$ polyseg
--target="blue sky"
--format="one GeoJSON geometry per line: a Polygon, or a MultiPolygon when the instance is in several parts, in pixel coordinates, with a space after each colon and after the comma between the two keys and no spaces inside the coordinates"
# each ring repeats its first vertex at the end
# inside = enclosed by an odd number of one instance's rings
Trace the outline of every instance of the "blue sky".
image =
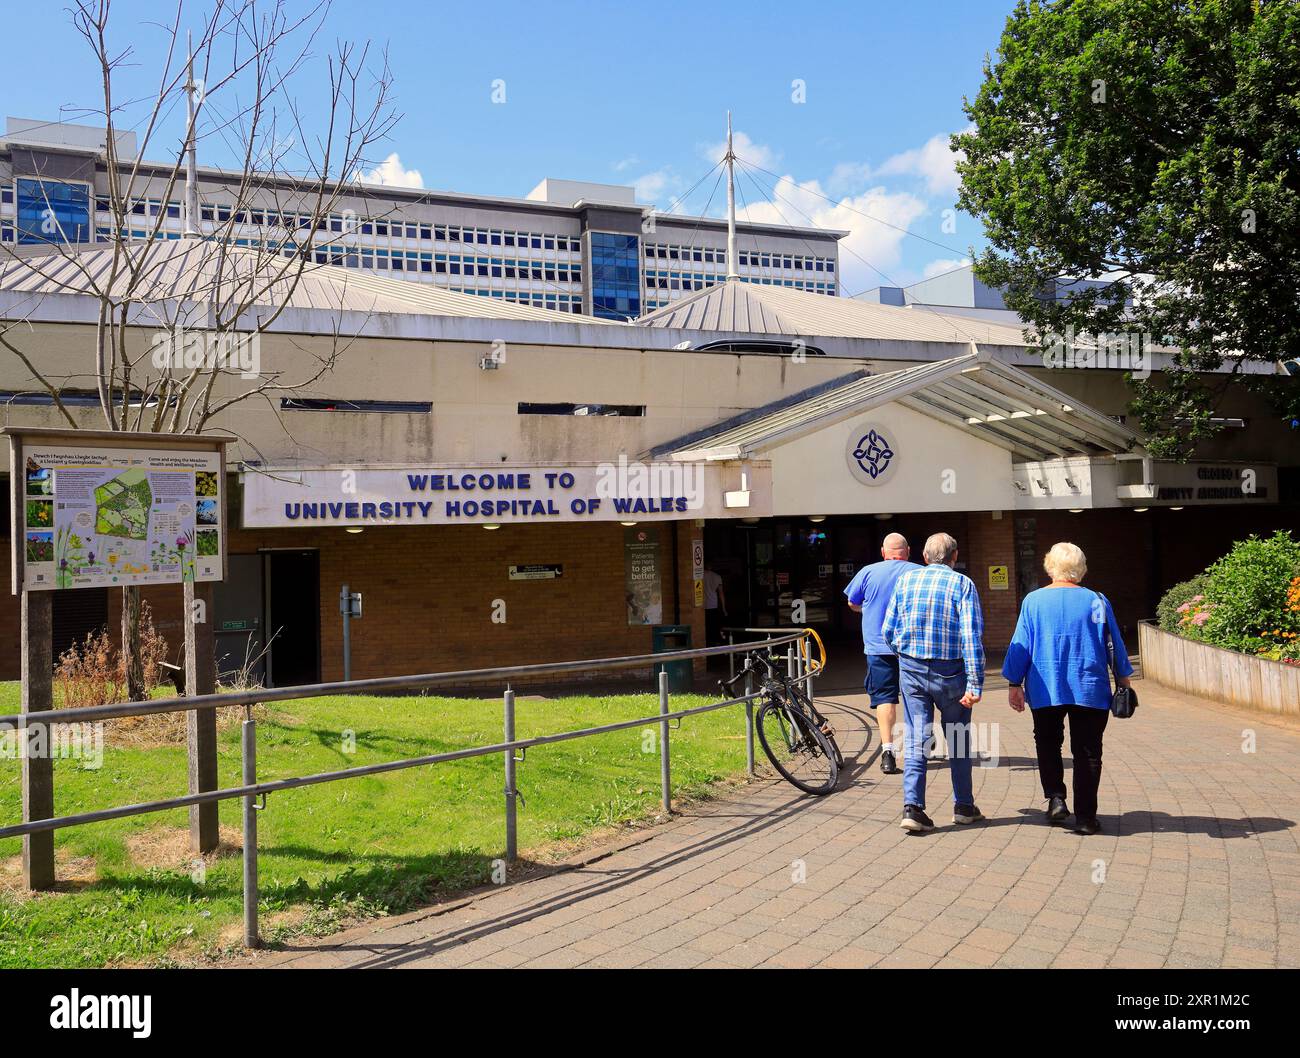
{"type": "MultiPolygon", "coordinates": [[[[641,199],[666,208],[710,170],[724,135],[726,110],[733,109],[738,154],[754,166],[739,177],[739,194],[754,219],[849,229],[840,257],[845,291],[854,293],[889,280],[903,284],[950,266],[981,239],[977,222],[961,214],[944,220],[956,194],[946,136],[964,126],[961,98],[978,90],[984,54],[994,51],[1012,0],[947,0],[798,4],[666,2],[650,5],[549,0],[464,3],[338,0],[328,18],[322,47],[337,37],[387,46],[402,121],[374,158],[386,178],[431,188],[520,197],[545,176],[636,185],[641,199]],[[867,217],[886,221],[941,245],[909,236],[867,217]],[[504,102],[492,101],[496,81],[504,82],[504,102]],[[804,102],[794,102],[796,80],[803,83],[804,102]]],[[[11,47],[0,77],[7,115],[94,122],[77,111],[97,104],[97,74],[61,3],[18,5],[7,16],[10,42],[48,42],[48,46],[11,47]]],[[[150,22],[163,16],[161,3],[119,2],[114,6],[115,40],[133,47],[132,66],[122,69],[119,98],[145,94],[155,78],[164,33],[150,22]]],[[[687,213],[703,213],[715,179],[712,174],[676,208],[687,213]]],[[[231,164],[228,146],[213,138],[200,148],[204,164],[231,164]]],[[[311,117],[315,85],[300,75],[294,94],[311,117]]],[[[720,186],[708,212],[724,208],[720,186]]],[[[204,5],[193,5],[194,25],[204,5]]]]}

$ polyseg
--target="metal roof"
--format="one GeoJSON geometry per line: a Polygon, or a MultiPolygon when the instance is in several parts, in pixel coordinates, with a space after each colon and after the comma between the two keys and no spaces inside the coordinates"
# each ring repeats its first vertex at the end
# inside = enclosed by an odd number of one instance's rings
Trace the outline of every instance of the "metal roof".
{"type": "MultiPolygon", "coordinates": [[[[296,278],[296,262],[267,252],[184,237],[177,240],[123,243],[119,249],[134,262],[137,275],[119,258],[114,276],[115,247],[97,246],[71,252],[30,254],[19,260],[7,255],[0,265],[0,291],[37,300],[46,295],[99,295],[142,303],[171,303],[177,305],[209,301],[218,289],[221,299],[275,308],[570,323],[576,322],[573,314],[517,304],[505,300],[453,292],[421,282],[374,275],[358,269],[309,263],[296,278]]],[[[618,327],[626,324],[583,316],[580,322],[618,327]]]]}
{"type": "Polygon", "coordinates": [[[1020,370],[975,349],[969,354],[895,371],[858,378],[801,401],[736,424],[734,418],[711,436],[692,435],[655,449],[679,460],[731,460],[748,458],[887,403],[897,403],[1013,452],[1013,457],[1024,461],[1124,453],[1138,444],[1136,434],[1099,411],[1085,406],[1020,370]]]}
{"type": "Polygon", "coordinates": [[[888,306],[785,287],[767,286],[735,280],[713,285],[639,318],[634,324],[641,327],[689,329],[767,335],[923,341],[967,345],[973,341],[991,345],[1022,347],[1028,345],[1021,327],[976,320],[931,309],[888,306]]]}

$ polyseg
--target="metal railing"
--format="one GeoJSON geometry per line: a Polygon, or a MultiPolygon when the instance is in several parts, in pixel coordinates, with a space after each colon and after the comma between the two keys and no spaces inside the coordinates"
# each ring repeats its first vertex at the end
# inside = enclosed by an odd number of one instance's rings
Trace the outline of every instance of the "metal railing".
{"type": "Polygon", "coordinates": [[[27,729],[42,729],[45,745],[54,747],[48,728],[56,725],[233,707],[245,708],[240,738],[242,763],[241,785],[63,816],[27,820],[17,825],[0,827],[0,838],[15,837],[237,798],[242,799],[244,943],[249,947],[259,947],[258,911],[257,812],[266,808],[267,795],[303,787],[495,754],[504,756],[505,858],[508,864],[517,858],[517,802],[516,767],[528,749],[658,723],[663,812],[671,813],[670,721],[744,704],[746,720],[747,772],[754,775],[753,701],[757,697],[750,677],[744,695],[687,709],[671,710],[667,669],[661,667],[658,679],[659,708],[655,715],[523,739],[515,737],[515,694],[508,681],[538,676],[638,668],[652,664],[725,655],[733,656],[758,646],[770,648],[786,646],[790,674],[795,674],[802,652],[795,647],[807,632],[800,630],[788,634],[726,645],[611,658],[500,667],[220,693],[208,695],[0,715],[0,730],[27,729]],[[279,701],[339,695],[386,693],[506,681],[503,697],[503,740],[494,744],[263,782],[257,781],[255,705],[279,701]]]}

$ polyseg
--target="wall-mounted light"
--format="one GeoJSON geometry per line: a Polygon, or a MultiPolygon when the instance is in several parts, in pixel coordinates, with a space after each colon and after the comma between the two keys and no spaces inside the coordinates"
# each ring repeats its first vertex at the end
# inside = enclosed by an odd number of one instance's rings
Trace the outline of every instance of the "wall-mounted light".
{"type": "Polygon", "coordinates": [[[826,519],[826,515],[817,515],[815,516],[809,516],[809,521],[813,523],[823,523],[826,519]]]}
{"type": "Polygon", "coordinates": [[[632,527],[638,524],[636,521],[621,521],[620,524],[625,527],[632,527]]]}
{"type": "Polygon", "coordinates": [[[500,528],[500,525],[495,523],[485,523],[482,527],[486,530],[496,530],[500,528]]]}
{"type": "Polygon", "coordinates": [[[1150,509],[1146,507],[1133,508],[1136,513],[1143,513],[1148,511],[1150,509]]]}
{"type": "Polygon", "coordinates": [[[1181,506],[1174,506],[1167,509],[1174,511],[1182,511],[1184,508],[1181,506]]]}
{"type": "Polygon", "coordinates": [[[1074,508],[1069,510],[1069,513],[1074,514],[1078,514],[1083,512],[1083,508],[1074,508]]]}
{"type": "Polygon", "coordinates": [[[348,527],[345,531],[350,534],[359,534],[363,532],[363,528],[359,527],[348,527]]]}
{"type": "Polygon", "coordinates": [[[873,517],[877,520],[884,521],[892,520],[894,516],[892,513],[876,513],[873,517]]]}

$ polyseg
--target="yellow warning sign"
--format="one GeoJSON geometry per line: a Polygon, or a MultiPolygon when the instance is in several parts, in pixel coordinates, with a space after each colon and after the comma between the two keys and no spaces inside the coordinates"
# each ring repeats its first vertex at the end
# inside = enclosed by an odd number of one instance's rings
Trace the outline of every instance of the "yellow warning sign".
{"type": "Polygon", "coordinates": [[[1009,573],[1007,565],[992,565],[988,567],[988,585],[990,590],[1009,590],[1009,573]]]}

